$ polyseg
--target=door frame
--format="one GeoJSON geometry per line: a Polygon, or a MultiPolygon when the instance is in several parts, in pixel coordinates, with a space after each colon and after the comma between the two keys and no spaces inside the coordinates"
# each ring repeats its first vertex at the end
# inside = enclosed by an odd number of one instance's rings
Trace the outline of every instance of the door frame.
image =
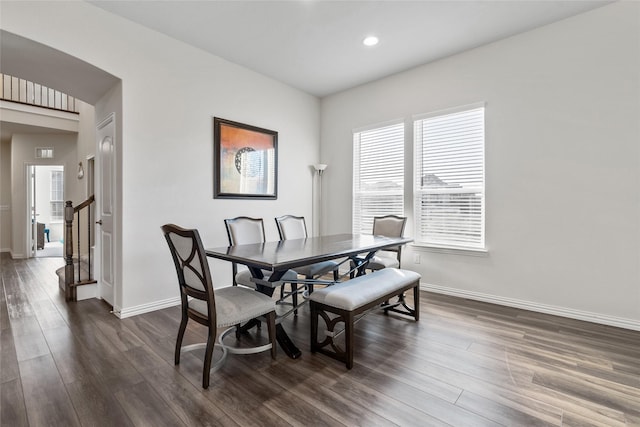
{"type": "MultiPolygon", "coordinates": [[[[38,191],[44,191],[37,188],[37,172],[38,168],[53,167],[62,167],[63,177],[63,182],[66,182],[66,175],[67,171],[66,164],[57,162],[44,164],[40,163],[25,162],[25,194],[26,210],[25,235],[26,245],[25,258],[37,258],[37,219],[36,215],[37,209],[37,197],[38,191]]],[[[66,200],[66,186],[64,186],[63,193],[63,200],[66,200]]],[[[64,221],[63,223],[63,236],[64,234],[64,221]]]]}
{"type": "Polygon", "coordinates": [[[26,208],[25,247],[26,249],[25,254],[26,258],[34,258],[36,254],[36,247],[37,243],[35,239],[36,235],[35,229],[36,225],[35,216],[36,209],[35,194],[36,194],[35,183],[36,164],[32,163],[25,163],[25,176],[26,208]]]}

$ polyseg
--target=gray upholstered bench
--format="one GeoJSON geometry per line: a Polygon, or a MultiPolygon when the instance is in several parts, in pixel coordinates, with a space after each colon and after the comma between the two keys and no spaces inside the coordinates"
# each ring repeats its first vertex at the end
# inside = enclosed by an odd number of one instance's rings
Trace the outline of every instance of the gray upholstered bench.
{"type": "Polygon", "coordinates": [[[393,311],[412,316],[417,322],[419,318],[419,283],[421,276],[415,272],[393,268],[387,268],[315,291],[309,295],[311,315],[311,352],[319,352],[340,361],[346,364],[347,369],[351,369],[353,365],[354,343],[354,324],[355,316],[359,315],[374,307],[379,306],[386,311],[393,311]],[[339,323],[344,323],[345,343],[345,350],[341,349],[333,340],[335,327],[339,323]],[[323,317],[327,327],[325,340],[318,341],[318,317],[323,317]],[[413,288],[413,309],[406,305],[404,298],[404,293],[413,288]],[[396,295],[399,301],[392,303],[388,303],[396,295]],[[405,311],[398,309],[399,305],[403,307],[405,311]],[[335,315],[330,317],[328,313],[335,315]]]}

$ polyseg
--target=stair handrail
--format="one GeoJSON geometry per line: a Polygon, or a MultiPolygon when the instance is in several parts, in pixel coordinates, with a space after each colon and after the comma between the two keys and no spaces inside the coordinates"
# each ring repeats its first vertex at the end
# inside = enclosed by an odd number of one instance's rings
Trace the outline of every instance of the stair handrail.
{"type": "Polygon", "coordinates": [[[89,198],[74,207],[72,201],[65,201],[65,257],[65,300],[74,302],[77,298],[76,286],[89,283],[96,283],[92,276],[91,265],[91,229],[92,225],[91,216],[91,205],[96,201],[93,194],[89,198]],[[86,209],[87,215],[87,234],[88,276],[86,280],[81,280],[81,246],[80,213],[86,209]],[[75,280],[74,261],[73,228],[74,217],[77,217],[77,271],[78,281],[75,280]]]}
{"type": "MultiPolygon", "coordinates": [[[[79,204],[78,206],[74,207],[74,213],[76,213],[86,207],[92,204],[95,200],[95,199],[94,195],[91,195],[88,199],[79,204]]],[[[72,203],[69,201],[67,201],[67,203],[72,203]]]]}

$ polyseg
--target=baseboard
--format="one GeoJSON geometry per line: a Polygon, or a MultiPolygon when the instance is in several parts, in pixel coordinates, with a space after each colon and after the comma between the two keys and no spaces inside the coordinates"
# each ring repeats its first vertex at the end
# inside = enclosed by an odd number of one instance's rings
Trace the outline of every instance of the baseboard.
{"type": "Polygon", "coordinates": [[[12,259],[26,259],[28,258],[25,254],[15,253],[10,250],[9,251],[12,259]]]}
{"type": "Polygon", "coordinates": [[[131,307],[118,310],[114,310],[114,314],[118,317],[122,319],[129,317],[154,311],[179,305],[182,303],[180,297],[176,297],[163,300],[131,307]]]}
{"type": "Polygon", "coordinates": [[[98,291],[98,287],[97,283],[93,283],[95,284],[91,284],[79,286],[76,287],[76,293],[77,301],[79,301],[94,298],[99,298],[98,291]]]}
{"type": "MultiPolygon", "coordinates": [[[[522,309],[600,324],[633,330],[640,331],[640,321],[578,310],[515,299],[457,289],[428,284],[421,284],[420,289],[430,292],[443,294],[485,302],[522,309]]],[[[121,319],[158,310],[179,305],[181,304],[180,296],[163,300],[131,307],[114,312],[115,315],[121,319]]]]}
{"type": "Polygon", "coordinates": [[[448,295],[517,308],[579,320],[627,329],[640,331],[640,321],[612,316],[544,304],[480,293],[423,283],[419,288],[425,291],[448,295]]]}

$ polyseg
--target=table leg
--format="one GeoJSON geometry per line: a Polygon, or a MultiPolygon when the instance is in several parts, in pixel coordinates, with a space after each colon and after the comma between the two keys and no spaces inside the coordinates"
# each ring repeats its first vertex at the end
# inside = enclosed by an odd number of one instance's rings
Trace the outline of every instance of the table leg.
{"type": "Polygon", "coordinates": [[[354,266],[349,273],[350,279],[361,276],[366,274],[365,270],[370,258],[374,255],[371,253],[364,258],[356,256],[350,258],[354,266]]]}
{"type": "Polygon", "coordinates": [[[242,326],[240,327],[239,332],[242,333],[247,333],[251,328],[256,327],[260,327],[260,320],[256,319],[251,319],[246,323],[242,326]]]}
{"type": "MultiPolygon", "coordinates": [[[[301,352],[299,349],[290,338],[285,330],[282,325],[278,323],[276,326],[276,337],[277,341],[282,349],[289,358],[296,359],[301,356],[301,352]]],[[[271,297],[275,289],[274,288],[261,285],[257,285],[256,290],[260,292],[271,297]]],[[[254,325],[249,326],[253,327],[254,325]]]]}
{"type": "Polygon", "coordinates": [[[281,324],[276,324],[276,337],[278,342],[285,353],[289,357],[293,359],[297,359],[301,356],[301,352],[293,342],[288,335],[284,329],[281,324]]]}

